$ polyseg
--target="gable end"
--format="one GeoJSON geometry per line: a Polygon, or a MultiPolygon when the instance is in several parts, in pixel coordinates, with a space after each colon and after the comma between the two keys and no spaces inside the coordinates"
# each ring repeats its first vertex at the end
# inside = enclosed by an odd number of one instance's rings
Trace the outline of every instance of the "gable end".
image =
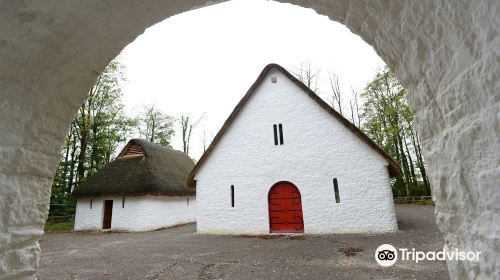
{"type": "Polygon", "coordinates": [[[263,70],[260,75],[234,109],[207,149],[188,176],[187,185],[189,187],[196,187],[196,181],[193,179],[196,173],[208,158],[226,131],[242,109],[271,70],[274,69],[280,72],[290,79],[297,86],[320,106],[358,137],[383,157],[388,163],[389,174],[391,177],[401,175],[401,170],[396,161],[381,148],[362,131],[356,126],[340,114],[333,108],[323,100],[315,93],[285,69],[277,64],[268,64],[263,70]]]}

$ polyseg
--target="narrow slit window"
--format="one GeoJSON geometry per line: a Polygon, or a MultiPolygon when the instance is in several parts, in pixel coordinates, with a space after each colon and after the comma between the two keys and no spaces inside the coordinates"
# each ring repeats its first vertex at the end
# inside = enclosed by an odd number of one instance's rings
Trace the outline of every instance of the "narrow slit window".
{"type": "Polygon", "coordinates": [[[93,199],[90,199],[90,209],[92,209],[93,205],[93,199]]]}
{"type": "Polygon", "coordinates": [[[123,196],[122,199],[122,208],[124,208],[125,204],[125,196],[123,196]]]}
{"type": "Polygon", "coordinates": [[[273,125],[274,133],[274,139],[275,145],[278,145],[278,138],[277,125],[275,124],[273,125]]]}
{"type": "Polygon", "coordinates": [[[187,202],[187,206],[189,206],[189,197],[187,197],[186,202],[187,202]]]}
{"type": "Polygon", "coordinates": [[[279,124],[279,133],[280,145],[283,145],[284,144],[283,137],[284,139],[283,134],[283,128],[282,124],[279,124]]]}
{"type": "Polygon", "coordinates": [[[340,203],[340,196],[339,191],[337,178],[334,178],[333,181],[335,195],[335,199],[336,203],[340,203]]]}
{"type": "Polygon", "coordinates": [[[231,207],[234,207],[234,185],[231,185],[231,207]]]}

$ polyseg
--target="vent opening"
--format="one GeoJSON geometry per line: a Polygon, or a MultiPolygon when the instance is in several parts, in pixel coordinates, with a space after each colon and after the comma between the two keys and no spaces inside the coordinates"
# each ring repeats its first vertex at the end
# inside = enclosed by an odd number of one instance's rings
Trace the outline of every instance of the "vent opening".
{"type": "Polygon", "coordinates": [[[140,156],[144,156],[144,153],[142,149],[139,145],[134,144],[129,147],[128,148],[119,158],[123,158],[140,156]]]}

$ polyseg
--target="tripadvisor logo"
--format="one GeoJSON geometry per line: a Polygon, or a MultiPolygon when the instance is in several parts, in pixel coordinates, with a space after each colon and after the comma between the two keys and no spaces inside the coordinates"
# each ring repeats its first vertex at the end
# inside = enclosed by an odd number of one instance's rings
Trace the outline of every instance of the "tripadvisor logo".
{"type": "Polygon", "coordinates": [[[375,258],[377,262],[380,266],[387,267],[394,265],[394,264],[397,260],[397,251],[395,247],[389,244],[384,244],[379,246],[375,252],[375,258]]]}
{"type": "Polygon", "coordinates": [[[410,250],[406,248],[401,248],[397,249],[390,244],[383,244],[378,247],[375,252],[375,260],[380,266],[387,267],[394,265],[398,259],[406,261],[413,261],[417,263],[424,260],[436,261],[435,260],[441,261],[448,260],[461,260],[478,261],[480,256],[481,252],[465,251],[460,251],[457,249],[453,250],[431,251],[426,252],[420,251],[416,251],[414,247],[410,250]]]}

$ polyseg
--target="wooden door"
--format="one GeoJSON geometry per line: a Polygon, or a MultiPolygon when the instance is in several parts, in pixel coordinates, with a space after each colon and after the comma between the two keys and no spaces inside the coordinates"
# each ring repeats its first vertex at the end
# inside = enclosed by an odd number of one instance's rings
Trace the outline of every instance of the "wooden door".
{"type": "Polygon", "coordinates": [[[269,212],[270,230],[271,233],[304,233],[304,225],[300,191],[294,185],[288,182],[279,182],[272,187],[269,192],[268,199],[269,212]]]}
{"type": "Polygon", "coordinates": [[[104,208],[103,225],[103,229],[111,229],[112,214],[113,206],[113,200],[105,200],[104,203],[104,208]]]}

